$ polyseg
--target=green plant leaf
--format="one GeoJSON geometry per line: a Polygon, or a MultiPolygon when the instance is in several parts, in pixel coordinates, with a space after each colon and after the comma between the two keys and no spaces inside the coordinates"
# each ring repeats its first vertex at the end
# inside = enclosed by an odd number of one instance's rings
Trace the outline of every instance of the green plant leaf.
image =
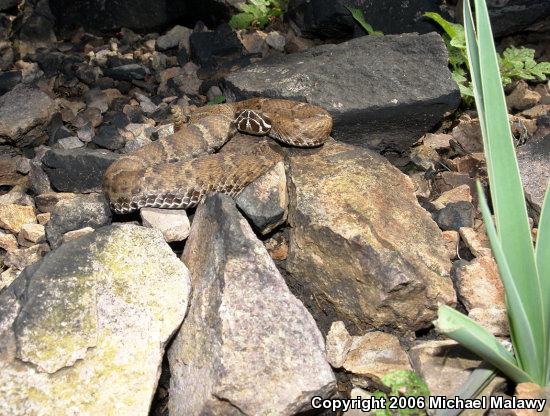
{"type": "Polygon", "coordinates": [[[513,355],[504,348],[496,338],[480,325],[468,317],[446,305],[440,305],[438,312],[438,318],[434,323],[438,331],[445,334],[460,343],[486,361],[490,363],[516,382],[522,382],[529,381],[532,379],[517,364],[513,355]]]}
{"type": "Polygon", "coordinates": [[[461,49],[466,49],[465,36],[464,29],[462,25],[450,22],[446,20],[439,14],[435,12],[427,12],[423,15],[433,20],[440,25],[450,38],[450,44],[455,47],[461,49]]]}
{"type": "MultiPolygon", "coordinates": [[[[550,225],[550,185],[549,185],[546,192],[539,220],[537,237],[535,251],[537,266],[539,273],[542,278],[542,293],[547,295],[543,298],[546,314],[550,309],[550,225]]],[[[546,385],[550,384],[550,365],[548,365],[546,376],[546,385]]],[[[547,333],[550,333],[550,319],[547,323],[547,333]]],[[[550,349],[549,347],[547,360],[550,364],[550,349]]]]}
{"type": "Polygon", "coordinates": [[[349,6],[345,6],[351,14],[352,16],[362,27],[369,35],[383,35],[383,32],[374,30],[372,26],[366,21],[362,10],[361,9],[349,6]]]}
{"type": "Polygon", "coordinates": [[[232,16],[229,22],[229,25],[234,29],[246,29],[250,27],[255,19],[253,15],[248,13],[239,13],[232,16]]]}
{"type": "MultiPolygon", "coordinates": [[[[496,377],[497,371],[494,367],[483,362],[480,366],[474,369],[466,380],[453,395],[461,398],[462,399],[468,399],[478,397],[485,387],[496,377]]],[[[435,410],[433,416],[457,416],[464,411],[459,408],[457,409],[439,409],[435,410]]]]}

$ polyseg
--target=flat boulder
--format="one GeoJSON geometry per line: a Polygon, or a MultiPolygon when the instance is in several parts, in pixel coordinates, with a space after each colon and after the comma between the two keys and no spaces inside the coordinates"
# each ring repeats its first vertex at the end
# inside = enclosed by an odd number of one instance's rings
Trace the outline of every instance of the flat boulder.
{"type": "Polygon", "coordinates": [[[16,416],[34,414],[50,415],[67,413],[85,415],[148,415],[151,402],[156,389],[165,345],[182,321],[186,311],[190,287],[189,272],[166,244],[160,232],[133,225],[118,225],[107,227],[65,244],[22,272],[14,282],[0,293],[0,394],[0,414],[16,416]]]}
{"type": "Polygon", "coordinates": [[[317,150],[293,149],[289,151],[289,198],[290,248],[286,267],[290,273],[290,287],[300,288],[301,298],[311,306],[320,306],[319,316],[333,316],[360,333],[369,328],[391,327],[400,330],[415,330],[429,326],[436,316],[438,303],[455,304],[456,296],[449,274],[451,267],[441,230],[417,201],[411,180],[379,155],[369,150],[347,144],[330,141],[317,150]]]}
{"type": "Polygon", "coordinates": [[[224,96],[239,100],[259,96],[293,99],[318,105],[330,112],[334,120],[333,136],[342,141],[382,150],[394,149],[403,151],[442,120],[445,113],[454,111],[460,103],[460,94],[448,68],[447,50],[441,37],[436,32],[423,35],[413,34],[378,36],[366,36],[335,45],[322,45],[300,53],[269,57],[255,64],[233,72],[225,77],[224,96]]]}
{"type": "Polygon", "coordinates": [[[335,390],[335,378],[325,357],[323,338],[312,317],[299,300],[291,294],[264,246],[256,237],[248,223],[236,208],[234,200],[227,196],[218,194],[208,198],[198,207],[182,257],[192,275],[193,297],[189,312],[168,353],[171,376],[169,398],[169,414],[189,416],[212,414],[249,415],[254,414],[293,415],[309,408],[312,396],[328,397],[335,390]]]}

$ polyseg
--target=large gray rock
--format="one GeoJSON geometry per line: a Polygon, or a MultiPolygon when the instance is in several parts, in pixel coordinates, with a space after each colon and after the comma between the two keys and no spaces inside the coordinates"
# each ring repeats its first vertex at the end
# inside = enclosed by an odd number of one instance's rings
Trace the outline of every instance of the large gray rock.
{"type": "Polygon", "coordinates": [[[160,232],[132,225],[104,227],[96,232],[65,244],[25,271],[6,289],[0,293],[0,409],[0,414],[13,416],[36,415],[148,415],[150,404],[156,388],[165,344],[180,324],[185,314],[190,290],[189,273],[164,241],[160,232]]]}
{"type": "Polygon", "coordinates": [[[197,210],[182,258],[190,269],[193,285],[193,298],[189,312],[168,353],[171,375],[169,405],[170,414],[187,416],[213,414],[226,415],[263,415],[267,414],[292,415],[309,407],[312,396],[319,395],[327,398],[335,388],[334,376],[325,358],[323,339],[311,316],[301,303],[288,290],[285,283],[263,245],[256,237],[246,220],[241,216],[230,198],[224,195],[215,195],[208,198],[197,210]]]}
{"type": "Polygon", "coordinates": [[[380,156],[369,150],[342,143],[329,142],[317,150],[308,149],[292,150],[289,157],[289,198],[290,247],[287,265],[290,276],[289,284],[300,293],[301,299],[318,312],[318,321],[327,316],[343,320],[351,331],[361,333],[371,327],[392,327],[401,330],[414,330],[429,326],[437,313],[438,303],[454,304],[456,297],[449,274],[451,266],[440,230],[427,212],[418,204],[411,180],[380,156]]]}
{"type": "Polygon", "coordinates": [[[550,134],[543,139],[519,147],[517,154],[519,167],[526,196],[532,210],[533,215],[537,220],[540,215],[545,194],[547,189],[550,184],[550,134]]]}
{"type": "Polygon", "coordinates": [[[234,72],[226,76],[225,96],[241,99],[260,96],[295,99],[322,106],[330,112],[334,119],[333,136],[340,140],[381,150],[392,148],[400,150],[407,148],[440,121],[446,112],[455,110],[460,102],[459,92],[447,66],[447,50],[440,36],[434,32],[426,35],[408,34],[397,36],[366,36],[336,45],[325,45],[310,49],[306,52],[268,58],[259,63],[234,72]]]}
{"type": "Polygon", "coordinates": [[[26,146],[33,143],[40,136],[44,134],[44,127],[50,120],[56,108],[55,102],[46,94],[39,89],[35,87],[20,84],[7,93],[0,97],[0,141],[7,141],[14,142],[19,146],[26,146]]]}
{"type": "Polygon", "coordinates": [[[55,248],[61,244],[63,236],[66,232],[80,229],[86,227],[98,228],[107,225],[111,222],[111,212],[109,204],[104,195],[101,194],[97,195],[79,195],[71,199],[62,200],[57,203],[54,208],[50,219],[46,225],[46,234],[51,247],[55,248]]]}

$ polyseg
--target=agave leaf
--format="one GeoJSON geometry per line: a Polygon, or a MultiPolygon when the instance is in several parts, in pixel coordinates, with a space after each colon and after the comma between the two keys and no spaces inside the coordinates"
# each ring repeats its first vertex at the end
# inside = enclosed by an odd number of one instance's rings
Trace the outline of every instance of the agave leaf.
{"type": "MultiPolygon", "coordinates": [[[[469,376],[453,395],[461,398],[462,399],[468,399],[477,397],[490,382],[495,378],[497,371],[494,367],[483,362],[481,365],[473,370],[469,376]]],[[[438,409],[434,411],[434,416],[457,416],[464,410],[459,408],[460,409],[438,409]]]]}
{"type": "Polygon", "coordinates": [[[478,53],[479,73],[478,82],[473,86],[477,89],[482,88],[475,96],[482,95],[486,100],[476,106],[485,126],[484,146],[488,154],[487,163],[493,204],[498,232],[492,242],[494,250],[497,241],[502,249],[502,258],[497,260],[506,289],[507,295],[517,295],[517,299],[510,299],[509,318],[511,325],[514,345],[519,365],[540,384],[546,371],[546,352],[547,340],[545,320],[542,301],[541,284],[536,266],[522,185],[520,178],[505,100],[487,7],[484,0],[475,0],[476,11],[478,52],[483,51],[482,55],[478,53]],[[509,278],[502,275],[505,268],[509,268],[509,278]]]}
{"type": "Polygon", "coordinates": [[[513,355],[503,347],[497,339],[483,327],[468,317],[448,306],[443,304],[439,306],[438,314],[438,318],[434,323],[439,332],[443,333],[455,340],[473,352],[481,358],[494,366],[507,376],[518,383],[532,381],[528,374],[519,367],[513,355]]]}
{"type": "MultiPolygon", "coordinates": [[[[550,316],[550,186],[548,186],[542,208],[538,226],[538,231],[536,243],[536,255],[537,267],[542,280],[542,293],[546,295],[543,298],[543,299],[546,316],[550,316]]],[[[550,365],[547,365],[546,380],[545,386],[546,385],[550,384],[550,365]]],[[[547,358],[547,363],[550,363],[550,348],[547,348],[548,355],[547,358]]],[[[547,321],[547,333],[550,333],[550,320],[547,321]]]]}

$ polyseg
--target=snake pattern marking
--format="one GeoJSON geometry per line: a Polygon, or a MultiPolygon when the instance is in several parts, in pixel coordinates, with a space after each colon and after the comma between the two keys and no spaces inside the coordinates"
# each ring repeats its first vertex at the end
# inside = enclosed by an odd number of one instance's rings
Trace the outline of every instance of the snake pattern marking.
{"type": "Polygon", "coordinates": [[[327,140],[332,128],[332,118],[326,110],[310,104],[280,99],[256,98],[238,102],[207,106],[185,111],[179,108],[176,124],[179,128],[174,134],[145,146],[119,158],[105,171],[104,188],[114,212],[123,214],[145,207],[172,208],[186,209],[196,206],[207,193],[220,192],[234,197],[247,185],[266,172],[278,161],[275,153],[261,140],[246,150],[234,151],[226,142],[238,132],[259,136],[266,136],[288,145],[299,147],[315,147],[321,145],[327,140]]]}

